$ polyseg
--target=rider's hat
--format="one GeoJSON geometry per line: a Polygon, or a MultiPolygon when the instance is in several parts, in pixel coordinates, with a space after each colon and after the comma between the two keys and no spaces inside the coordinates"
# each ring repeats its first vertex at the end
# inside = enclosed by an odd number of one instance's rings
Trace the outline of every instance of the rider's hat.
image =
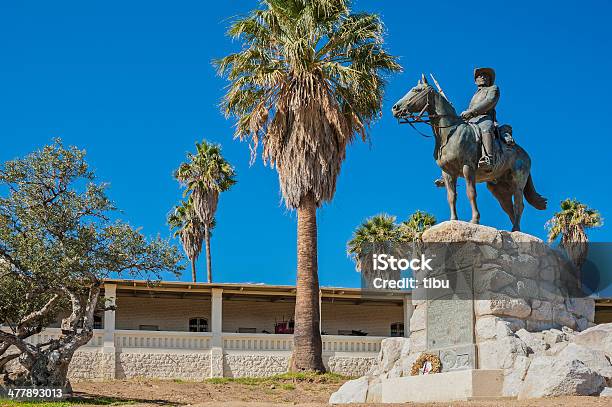
{"type": "Polygon", "coordinates": [[[474,80],[481,74],[485,74],[489,76],[491,79],[491,83],[492,85],[495,81],[495,72],[493,68],[485,67],[479,67],[474,70],[474,80]]]}

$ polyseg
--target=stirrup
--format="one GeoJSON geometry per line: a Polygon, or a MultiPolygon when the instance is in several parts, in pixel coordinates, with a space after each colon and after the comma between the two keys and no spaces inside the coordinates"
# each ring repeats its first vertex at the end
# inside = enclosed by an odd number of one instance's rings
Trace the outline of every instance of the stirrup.
{"type": "Polygon", "coordinates": [[[483,155],[479,161],[478,164],[478,168],[481,169],[491,169],[494,165],[492,157],[485,155],[483,155]]]}

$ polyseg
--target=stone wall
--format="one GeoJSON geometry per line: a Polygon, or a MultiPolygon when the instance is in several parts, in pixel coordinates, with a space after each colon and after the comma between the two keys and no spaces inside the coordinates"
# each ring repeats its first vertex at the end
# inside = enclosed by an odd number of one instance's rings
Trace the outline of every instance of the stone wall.
{"type": "Polygon", "coordinates": [[[281,354],[272,354],[268,355],[256,354],[225,354],[223,360],[223,377],[263,377],[270,376],[287,372],[288,368],[289,356],[281,354]]]}
{"type": "Polygon", "coordinates": [[[119,379],[140,377],[170,379],[197,380],[201,380],[210,377],[211,368],[210,363],[210,352],[170,353],[125,352],[116,354],[116,378],[119,379]]]}
{"type": "MultiPolygon", "coordinates": [[[[211,356],[213,350],[197,352],[153,352],[137,351],[110,353],[105,353],[99,350],[91,350],[87,349],[78,351],[74,356],[69,371],[69,377],[74,381],[87,380],[100,380],[137,378],[141,377],[165,379],[202,380],[211,377],[266,377],[287,372],[290,352],[271,352],[249,353],[242,352],[224,353],[219,361],[219,368],[211,370],[211,363],[215,358],[211,356]]],[[[365,374],[376,362],[376,357],[360,356],[329,356],[326,360],[326,366],[332,372],[353,377],[365,374]]]]}
{"type": "Polygon", "coordinates": [[[69,377],[73,380],[100,380],[113,379],[116,361],[114,352],[104,352],[100,350],[92,350],[84,349],[76,352],[73,357],[69,367],[69,377]]]}
{"type": "Polygon", "coordinates": [[[362,357],[340,356],[333,356],[328,359],[327,368],[332,372],[347,376],[354,377],[365,375],[376,363],[376,357],[362,357]]]}

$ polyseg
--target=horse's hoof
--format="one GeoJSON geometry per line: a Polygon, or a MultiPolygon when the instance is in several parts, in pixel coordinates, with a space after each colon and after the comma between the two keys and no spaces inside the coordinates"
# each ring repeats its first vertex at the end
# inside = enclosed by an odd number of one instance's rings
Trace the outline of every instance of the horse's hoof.
{"type": "Polygon", "coordinates": [[[479,224],[479,219],[472,219],[470,222],[470,223],[475,224],[479,224]]]}
{"type": "Polygon", "coordinates": [[[520,232],[520,227],[513,227],[512,230],[512,232],[520,232]]]}

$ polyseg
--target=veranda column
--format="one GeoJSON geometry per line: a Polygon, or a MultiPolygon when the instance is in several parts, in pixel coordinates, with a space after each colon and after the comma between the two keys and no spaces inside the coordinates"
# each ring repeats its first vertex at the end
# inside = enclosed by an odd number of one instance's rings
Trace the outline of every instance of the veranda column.
{"type": "Polygon", "coordinates": [[[322,292],[320,289],[319,294],[319,318],[320,316],[319,324],[320,334],[322,331],[322,292]]]}
{"type": "MultiPolygon", "coordinates": [[[[116,379],[116,359],[115,338],[116,316],[116,310],[106,310],[104,316],[104,330],[103,337],[102,362],[100,365],[102,377],[106,379],[116,379]]],[[[104,290],[105,306],[116,306],[116,291],[117,285],[105,283],[104,286],[104,290]]]]}
{"type": "Polygon", "coordinates": [[[404,331],[404,337],[410,337],[410,320],[414,311],[414,307],[412,303],[412,299],[411,295],[407,294],[403,297],[404,331]]]}
{"type": "Polygon", "coordinates": [[[211,366],[210,377],[223,377],[223,349],[222,326],[222,297],[223,289],[219,288],[212,288],[211,303],[211,330],[212,334],[211,361],[211,366]]]}

